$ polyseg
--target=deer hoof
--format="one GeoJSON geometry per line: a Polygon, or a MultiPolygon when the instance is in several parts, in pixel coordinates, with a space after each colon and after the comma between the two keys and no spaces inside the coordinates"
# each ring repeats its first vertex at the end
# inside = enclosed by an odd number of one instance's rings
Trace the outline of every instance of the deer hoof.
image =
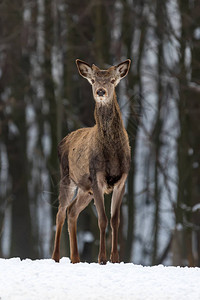
{"type": "Polygon", "coordinates": [[[60,259],[59,254],[55,253],[52,255],[52,259],[56,262],[59,263],[60,259]]]}
{"type": "Polygon", "coordinates": [[[106,265],[107,263],[107,261],[102,261],[98,263],[101,265],[106,265]]]}
{"type": "Polygon", "coordinates": [[[98,259],[98,263],[101,265],[106,265],[107,261],[106,257],[99,257],[98,259]]]}
{"type": "Polygon", "coordinates": [[[80,258],[78,257],[72,257],[71,259],[71,263],[76,264],[76,263],[80,263],[80,258]]]}
{"type": "Polygon", "coordinates": [[[119,257],[118,253],[111,253],[110,260],[112,263],[120,263],[119,257]]]}

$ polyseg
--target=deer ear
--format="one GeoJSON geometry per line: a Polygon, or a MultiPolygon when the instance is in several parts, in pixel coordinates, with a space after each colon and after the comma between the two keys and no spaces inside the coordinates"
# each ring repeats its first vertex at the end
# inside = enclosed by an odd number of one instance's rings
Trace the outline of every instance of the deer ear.
{"type": "Polygon", "coordinates": [[[128,74],[131,62],[130,58],[129,60],[128,58],[127,60],[121,63],[115,67],[118,79],[120,80],[126,76],[128,74]]]}
{"type": "Polygon", "coordinates": [[[91,79],[92,75],[92,69],[90,65],[85,62],[78,59],[77,58],[76,63],[77,67],[79,72],[81,76],[89,80],[91,79]]]}

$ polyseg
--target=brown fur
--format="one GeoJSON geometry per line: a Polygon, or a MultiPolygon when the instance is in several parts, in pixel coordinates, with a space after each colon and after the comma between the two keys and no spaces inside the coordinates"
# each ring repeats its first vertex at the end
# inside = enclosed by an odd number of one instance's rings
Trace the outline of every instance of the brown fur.
{"type": "Polygon", "coordinates": [[[107,218],[105,214],[103,194],[113,192],[111,210],[112,243],[111,258],[111,262],[118,262],[117,240],[119,221],[120,207],[124,190],[125,181],[128,174],[130,163],[130,150],[128,136],[123,124],[120,111],[115,92],[115,87],[113,81],[117,84],[125,75],[119,72],[120,67],[129,68],[130,62],[128,66],[120,64],[107,70],[101,70],[93,65],[92,68],[87,64],[79,60],[77,64],[80,74],[87,79],[93,86],[93,94],[96,101],[95,112],[95,116],[96,126],[89,128],[82,128],[71,133],[63,139],[59,145],[58,149],[61,171],[61,178],[59,200],[60,205],[57,216],[57,228],[53,255],[52,257],[55,261],[59,261],[60,256],[59,252],[60,236],[65,217],[66,208],[68,211],[68,226],[70,238],[70,249],[71,261],[75,263],[80,261],[78,253],[76,237],[76,222],[79,214],[89,203],[93,198],[97,209],[100,232],[100,240],[99,263],[106,263],[105,236],[105,231],[107,224],[107,218]],[[77,196],[73,200],[74,189],[78,186],[78,191],[77,196]],[[103,89],[105,93],[104,96],[98,96],[98,91],[103,89]]]}

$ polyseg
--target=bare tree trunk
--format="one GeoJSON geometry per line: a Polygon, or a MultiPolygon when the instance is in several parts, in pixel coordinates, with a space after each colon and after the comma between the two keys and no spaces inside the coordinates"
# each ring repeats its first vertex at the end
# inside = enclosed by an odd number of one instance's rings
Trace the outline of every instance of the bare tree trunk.
{"type": "Polygon", "coordinates": [[[194,265],[200,267],[200,209],[194,209],[195,205],[199,205],[200,200],[200,188],[199,190],[200,182],[200,157],[199,153],[200,145],[200,138],[196,138],[200,136],[200,126],[196,126],[199,122],[200,102],[199,104],[200,92],[200,40],[197,34],[199,32],[200,16],[199,12],[200,8],[200,1],[196,0],[193,4],[190,15],[192,18],[190,25],[190,36],[192,40],[191,55],[192,53],[191,66],[192,73],[191,76],[191,81],[192,85],[196,85],[197,89],[191,89],[190,92],[189,103],[190,105],[190,121],[192,126],[192,130],[190,132],[190,145],[193,150],[192,161],[192,200],[193,212],[192,221],[194,225],[192,233],[194,235],[194,239],[195,243],[192,243],[192,234],[191,237],[191,242],[190,244],[194,251],[190,250],[190,254],[189,265],[194,265]],[[194,101],[190,101],[192,99],[194,101]]]}
{"type": "Polygon", "coordinates": [[[95,53],[95,59],[100,68],[105,68],[103,67],[109,64],[112,64],[110,56],[111,31],[111,20],[109,17],[108,12],[112,15],[111,9],[114,5],[114,1],[109,1],[109,3],[105,0],[101,0],[96,3],[95,4],[93,10],[94,10],[94,14],[95,36],[95,43],[94,47],[95,53]]]}
{"type": "Polygon", "coordinates": [[[162,136],[163,122],[161,114],[161,109],[163,105],[164,96],[162,80],[163,72],[164,68],[163,45],[163,37],[165,30],[164,31],[165,22],[164,17],[166,13],[165,1],[158,1],[156,3],[156,18],[157,22],[156,29],[156,34],[158,46],[158,63],[157,74],[158,78],[157,87],[158,102],[157,107],[157,114],[153,132],[153,143],[155,159],[154,182],[154,194],[155,206],[154,225],[153,223],[154,229],[153,249],[152,258],[152,263],[153,265],[157,263],[158,256],[158,252],[159,240],[158,240],[160,221],[160,200],[161,195],[160,186],[160,174],[159,170],[160,154],[162,143],[162,136]]]}
{"type": "MultiPolygon", "coordinates": [[[[199,187],[199,168],[194,168],[194,163],[200,163],[199,158],[199,149],[200,145],[198,140],[196,138],[200,133],[198,126],[196,126],[198,117],[194,112],[200,110],[199,102],[195,96],[195,91],[191,89],[188,83],[188,71],[186,65],[186,56],[185,58],[186,49],[191,42],[191,38],[193,35],[191,25],[192,21],[190,17],[191,13],[189,0],[179,2],[181,18],[181,25],[180,60],[180,71],[179,75],[180,87],[179,93],[180,99],[178,104],[180,128],[180,135],[178,141],[178,171],[179,175],[178,190],[178,196],[176,212],[176,224],[182,224],[183,242],[185,246],[185,252],[180,254],[182,265],[185,265],[185,261],[187,261],[189,266],[194,266],[195,264],[194,252],[192,238],[193,233],[195,229],[194,224],[192,209],[195,204],[199,202],[199,187]]],[[[192,60],[195,59],[195,63],[191,65],[193,74],[195,73],[194,81],[199,78],[196,72],[196,64],[198,59],[194,52],[191,50],[192,60]]]]}
{"type": "Polygon", "coordinates": [[[56,214],[57,210],[54,208],[57,206],[58,182],[58,178],[59,178],[58,174],[59,170],[58,165],[57,149],[58,141],[58,135],[57,124],[58,126],[57,117],[57,105],[55,95],[55,86],[52,74],[52,48],[54,44],[54,34],[52,4],[52,0],[45,0],[45,35],[44,66],[44,80],[45,94],[46,100],[49,105],[49,114],[48,119],[50,127],[50,133],[51,147],[50,156],[48,160],[49,178],[51,190],[51,198],[53,219],[53,223],[55,223],[56,214]]]}
{"type": "Polygon", "coordinates": [[[9,43],[6,53],[3,76],[2,80],[4,84],[4,88],[10,87],[11,91],[10,98],[5,100],[10,104],[10,113],[5,132],[5,141],[9,165],[9,173],[12,184],[12,223],[11,256],[18,256],[22,258],[29,257],[33,258],[35,256],[32,241],[32,236],[28,188],[28,176],[27,148],[26,125],[26,104],[25,97],[30,86],[29,77],[29,73],[30,67],[28,54],[26,50],[27,40],[26,29],[23,23],[23,10],[19,9],[19,7],[23,7],[23,3],[14,4],[7,0],[7,5],[8,11],[5,11],[6,16],[7,15],[13,12],[13,18],[9,21],[13,26],[5,28],[4,34],[11,37],[9,43]],[[13,35],[13,27],[15,30],[15,35],[13,35]]]}
{"type": "Polygon", "coordinates": [[[121,0],[123,6],[122,11],[122,47],[125,47],[126,55],[128,58],[132,58],[132,48],[133,44],[134,36],[137,30],[140,30],[140,36],[137,61],[135,65],[134,64],[129,73],[127,91],[132,90],[134,91],[133,95],[127,95],[129,98],[129,114],[127,126],[127,131],[128,131],[131,149],[131,164],[127,182],[127,188],[128,188],[126,196],[127,197],[128,215],[128,224],[127,236],[123,238],[126,240],[124,250],[124,260],[128,262],[131,260],[132,254],[132,250],[134,242],[134,230],[135,208],[135,192],[134,183],[136,171],[135,153],[138,130],[140,122],[140,117],[142,109],[142,102],[143,98],[142,94],[141,71],[141,62],[143,55],[143,51],[145,43],[146,23],[144,15],[144,1],[133,1],[130,3],[125,0],[121,0]]]}

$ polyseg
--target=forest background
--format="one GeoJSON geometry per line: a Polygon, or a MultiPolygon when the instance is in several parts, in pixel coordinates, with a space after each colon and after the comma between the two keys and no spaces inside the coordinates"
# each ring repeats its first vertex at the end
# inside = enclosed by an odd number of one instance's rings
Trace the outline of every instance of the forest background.
{"type": "MultiPolygon", "coordinates": [[[[76,58],[84,60],[90,64],[94,63],[101,68],[105,68],[129,58],[133,61],[129,74],[119,85],[117,92],[124,122],[129,135],[132,160],[121,211],[121,220],[119,242],[121,260],[146,265],[158,264],[200,266],[200,70],[200,0],[74,0],[0,0],[0,257],[46,258],[51,256],[55,231],[55,218],[58,204],[59,168],[57,153],[57,146],[60,140],[70,132],[81,127],[94,125],[94,102],[89,84],[79,76],[75,63],[76,58]]],[[[78,243],[82,261],[97,261],[99,236],[95,207],[91,205],[79,216],[78,227],[78,243]]],[[[69,256],[69,244],[66,225],[62,235],[61,256],[69,256]]],[[[110,196],[105,199],[107,217],[110,211],[110,196]]],[[[111,233],[108,227],[107,234],[107,245],[109,253],[111,233]]]]}

